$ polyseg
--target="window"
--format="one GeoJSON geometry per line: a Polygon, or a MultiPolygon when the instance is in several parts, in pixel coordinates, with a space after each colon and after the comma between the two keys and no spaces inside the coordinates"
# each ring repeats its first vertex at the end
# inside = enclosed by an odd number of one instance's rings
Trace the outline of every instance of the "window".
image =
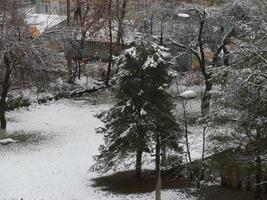
{"type": "Polygon", "coordinates": [[[43,2],[43,12],[46,13],[50,13],[50,2],[43,2]]]}
{"type": "Polygon", "coordinates": [[[41,4],[37,4],[35,8],[36,8],[36,13],[42,13],[42,8],[41,4]]]}
{"type": "Polygon", "coordinates": [[[59,2],[59,9],[60,15],[66,15],[67,11],[67,6],[66,2],[59,2]]]}
{"type": "Polygon", "coordinates": [[[35,0],[35,9],[36,13],[43,13],[43,4],[41,0],[35,0]]]}

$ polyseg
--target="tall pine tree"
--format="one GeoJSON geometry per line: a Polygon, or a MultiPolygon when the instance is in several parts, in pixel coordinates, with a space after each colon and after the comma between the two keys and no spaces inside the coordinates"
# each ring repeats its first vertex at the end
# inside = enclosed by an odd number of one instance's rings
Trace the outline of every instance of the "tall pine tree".
{"type": "Polygon", "coordinates": [[[179,126],[175,121],[172,112],[173,105],[171,97],[166,90],[171,82],[170,69],[170,64],[166,61],[169,55],[164,47],[159,46],[148,38],[140,38],[130,44],[128,48],[122,52],[118,59],[117,66],[119,70],[116,76],[117,83],[116,88],[116,104],[110,110],[99,115],[99,118],[105,123],[105,127],[98,128],[98,132],[104,134],[105,145],[100,146],[100,154],[96,156],[96,162],[92,168],[95,170],[105,171],[116,169],[128,159],[135,156],[136,160],[136,178],[141,177],[142,155],[144,152],[153,153],[156,142],[157,136],[162,140],[163,148],[179,150],[179,138],[180,140],[179,126]]]}

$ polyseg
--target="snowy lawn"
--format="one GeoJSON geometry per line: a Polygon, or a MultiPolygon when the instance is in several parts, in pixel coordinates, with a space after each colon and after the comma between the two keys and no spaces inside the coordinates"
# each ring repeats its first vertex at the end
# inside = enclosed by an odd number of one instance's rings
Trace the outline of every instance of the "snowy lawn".
{"type": "MultiPolygon", "coordinates": [[[[92,156],[98,153],[98,147],[102,140],[102,136],[95,133],[95,128],[103,124],[93,116],[100,111],[108,108],[108,105],[89,105],[85,101],[63,100],[43,105],[31,106],[29,110],[25,109],[9,112],[8,115],[9,120],[8,127],[9,134],[22,131],[28,133],[39,133],[41,140],[37,143],[17,143],[4,146],[0,145],[0,200],[22,199],[27,200],[96,200],[126,200],[130,199],[139,200],[147,200],[154,199],[154,193],[135,195],[116,195],[103,192],[98,189],[92,187],[91,179],[101,175],[88,171],[93,161],[92,156]]],[[[164,200],[192,200],[194,198],[178,190],[165,190],[162,195],[164,200]]]]}

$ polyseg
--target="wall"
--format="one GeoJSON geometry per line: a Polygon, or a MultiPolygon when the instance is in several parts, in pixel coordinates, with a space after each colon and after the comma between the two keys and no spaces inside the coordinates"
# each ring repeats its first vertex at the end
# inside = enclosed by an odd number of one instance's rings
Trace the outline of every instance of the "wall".
{"type": "MultiPolygon", "coordinates": [[[[35,12],[38,13],[45,14],[62,15],[66,15],[67,9],[67,0],[35,0],[35,12]]],[[[74,1],[75,0],[71,0],[72,6],[74,1]]]]}

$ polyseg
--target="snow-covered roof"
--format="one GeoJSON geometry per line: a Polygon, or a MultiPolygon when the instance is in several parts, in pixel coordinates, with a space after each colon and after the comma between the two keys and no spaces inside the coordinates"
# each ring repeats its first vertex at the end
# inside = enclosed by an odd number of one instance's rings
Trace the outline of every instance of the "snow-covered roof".
{"type": "Polygon", "coordinates": [[[197,97],[197,93],[191,90],[186,90],[188,91],[185,91],[179,95],[181,97],[185,99],[192,99],[196,97],[197,97]]]}
{"type": "MultiPolygon", "coordinates": [[[[103,23],[101,27],[98,29],[94,29],[94,27],[91,28],[87,31],[85,40],[87,41],[102,42],[109,42],[110,38],[109,39],[110,32],[109,28],[105,21],[100,19],[99,24],[103,23]]],[[[124,22],[124,26],[126,27],[124,31],[124,41],[125,43],[133,41],[133,36],[130,32],[131,29],[134,25],[134,21],[132,20],[125,20],[124,22]]],[[[117,39],[118,30],[114,28],[112,28],[112,39],[114,43],[117,39]]],[[[118,27],[118,25],[117,21],[113,20],[112,23],[112,27],[118,27]]],[[[76,37],[77,40],[80,40],[82,36],[82,31],[80,31],[80,32],[76,37]]]]}
{"type": "Polygon", "coordinates": [[[6,139],[1,139],[0,142],[0,144],[5,145],[12,143],[16,143],[16,141],[14,139],[10,138],[4,138],[6,139]]]}
{"type": "Polygon", "coordinates": [[[191,16],[189,14],[183,13],[177,13],[177,16],[184,18],[189,18],[191,16]]]}
{"type": "Polygon", "coordinates": [[[50,28],[51,28],[59,24],[65,20],[66,20],[66,16],[57,15],[39,14],[33,14],[31,13],[27,15],[26,20],[27,24],[32,27],[36,27],[41,33],[43,33],[50,28]]]}

